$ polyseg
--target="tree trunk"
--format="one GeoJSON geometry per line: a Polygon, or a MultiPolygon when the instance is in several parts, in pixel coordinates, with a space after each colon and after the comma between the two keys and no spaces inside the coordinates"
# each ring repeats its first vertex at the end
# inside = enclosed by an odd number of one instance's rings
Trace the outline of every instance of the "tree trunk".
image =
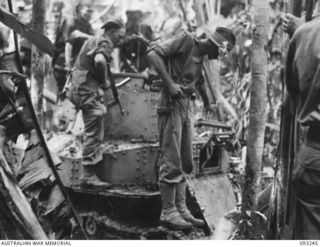
{"type": "MultiPolygon", "coordinates": [[[[45,66],[45,62],[44,53],[40,52],[40,50],[34,46],[32,46],[32,50],[31,73],[31,95],[34,107],[40,126],[43,127],[43,92],[44,82],[45,66]]],[[[45,27],[46,5],[46,0],[33,0],[32,28],[39,33],[44,34],[45,27]]]]}
{"type": "MultiPolygon", "coordinates": [[[[248,144],[247,165],[245,171],[245,182],[243,195],[242,214],[246,220],[250,220],[250,216],[246,212],[251,212],[256,211],[257,205],[257,196],[261,189],[261,182],[262,159],[264,144],[264,139],[266,118],[267,96],[267,54],[266,50],[268,29],[269,21],[268,17],[269,13],[269,5],[268,1],[262,0],[256,0],[252,3],[255,10],[255,15],[254,19],[256,28],[253,38],[251,62],[252,70],[251,101],[250,99],[250,118],[248,134],[248,144]]],[[[246,231],[245,235],[253,233],[251,231],[246,231]]]]}

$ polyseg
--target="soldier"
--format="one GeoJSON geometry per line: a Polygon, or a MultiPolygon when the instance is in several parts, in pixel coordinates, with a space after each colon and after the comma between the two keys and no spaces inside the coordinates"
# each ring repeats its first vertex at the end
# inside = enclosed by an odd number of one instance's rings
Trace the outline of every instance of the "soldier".
{"type": "Polygon", "coordinates": [[[69,71],[72,67],[80,51],[82,46],[87,39],[94,35],[92,27],[90,23],[91,13],[92,11],[90,5],[79,3],[76,8],[76,17],[69,27],[69,36],[66,43],[65,52],[66,66],[69,71]]]}
{"type": "Polygon", "coordinates": [[[120,54],[122,62],[122,70],[129,72],[141,72],[145,70],[148,66],[147,57],[147,51],[150,41],[154,39],[153,35],[153,31],[149,25],[142,24],[143,19],[146,14],[139,10],[127,10],[126,13],[127,17],[126,28],[126,37],[123,43],[120,47],[120,54]]]}
{"type": "Polygon", "coordinates": [[[186,207],[185,197],[186,189],[186,178],[184,173],[190,173],[193,167],[192,146],[193,116],[193,109],[192,96],[195,91],[196,87],[203,98],[205,110],[210,111],[211,109],[204,84],[201,70],[203,57],[207,55],[209,59],[218,59],[220,48],[229,51],[235,46],[235,36],[231,31],[225,28],[217,28],[215,32],[204,39],[198,39],[192,35],[185,32],[175,37],[164,42],[150,51],[149,58],[162,80],[163,84],[158,106],[158,122],[161,151],[160,161],[159,184],[161,194],[162,208],[160,223],[176,229],[187,229],[196,226],[203,226],[205,221],[194,218],[186,207]]]}
{"type": "Polygon", "coordinates": [[[101,148],[104,137],[104,129],[103,118],[106,113],[106,109],[103,98],[104,91],[109,87],[107,80],[107,63],[111,63],[111,54],[113,50],[122,40],[125,34],[124,23],[119,19],[106,22],[103,26],[104,32],[102,35],[97,35],[87,40],[84,44],[78,56],[73,69],[71,77],[71,89],[67,93],[68,98],[74,103],[77,108],[82,110],[84,123],[84,141],[82,155],[82,162],[84,170],[81,180],[82,185],[87,187],[98,186],[108,188],[109,184],[99,180],[95,173],[95,165],[102,161],[102,152],[101,148]]]}
{"type": "Polygon", "coordinates": [[[320,12],[319,9],[315,19],[309,22],[300,25],[294,33],[289,46],[286,70],[286,82],[288,91],[298,103],[297,114],[298,112],[298,124],[306,129],[306,135],[303,143],[299,148],[295,158],[295,163],[292,176],[293,192],[296,200],[295,209],[295,222],[293,225],[294,239],[320,239],[320,142],[320,48],[319,44],[320,40],[320,20],[319,16],[320,12]]]}
{"type": "Polygon", "coordinates": [[[76,58],[79,53],[82,46],[86,40],[94,35],[94,32],[90,23],[91,13],[91,9],[89,5],[80,3],[75,7],[75,17],[71,20],[67,19],[63,19],[59,28],[56,38],[55,44],[56,48],[56,52],[53,58],[52,64],[54,67],[54,75],[57,81],[58,90],[59,94],[60,94],[65,84],[67,72],[71,70],[75,62],[76,58]]]}

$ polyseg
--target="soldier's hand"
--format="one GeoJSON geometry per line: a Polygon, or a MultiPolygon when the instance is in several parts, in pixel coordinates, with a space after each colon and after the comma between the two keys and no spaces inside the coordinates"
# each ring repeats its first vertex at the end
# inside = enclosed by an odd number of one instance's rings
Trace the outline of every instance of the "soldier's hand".
{"type": "Polygon", "coordinates": [[[182,96],[183,94],[181,87],[179,84],[171,84],[168,89],[170,94],[170,96],[176,97],[178,96],[182,96]]]}
{"type": "Polygon", "coordinates": [[[297,28],[302,24],[303,24],[303,20],[302,20],[295,16],[287,13],[281,16],[282,22],[282,24],[284,31],[288,33],[291,38],[297,28]]]}

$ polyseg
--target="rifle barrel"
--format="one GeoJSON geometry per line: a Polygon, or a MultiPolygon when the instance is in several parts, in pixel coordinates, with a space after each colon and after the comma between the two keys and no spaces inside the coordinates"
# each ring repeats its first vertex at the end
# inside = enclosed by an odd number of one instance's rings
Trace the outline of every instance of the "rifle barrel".
{"type": "Polygon", "coordinates": [[[128,77],[118,83],[116,83],[116,87],[117,89],[120,88],[128,83],[131,79],[132,78],[128,77]]]}
{"type": "Polygon", "coordinates": [[[224,123],[216,121],[206,120],[199,120],[195,122],[195,126],[198,127],[205,126],[218,128],[231,129],[232,129],[232,126],[230,126],[224,123]]]}
{"type": "Polygon", "coordinates": [[[109,105],[118,104],[119,106],[120,111],[121,115],[124,115],[124,111],[121,105],[121,102],[120,102],[118,93],[116,85],[113,77],[111,72],[110,65],[108,62],[107,67],[107,72],[109,76],[110,84],[110,85],[114,99],[115,100],[111,103],[109,103],[109,105]]]}

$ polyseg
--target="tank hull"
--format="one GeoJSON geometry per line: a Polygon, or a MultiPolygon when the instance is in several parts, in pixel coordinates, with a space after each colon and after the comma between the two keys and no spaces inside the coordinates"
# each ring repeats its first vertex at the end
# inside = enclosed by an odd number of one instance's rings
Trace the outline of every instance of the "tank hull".
{"type": "MultiPolygon", "coordinates": [[[[158,140],[156,106],[158,93],[149,89],[141,76],[130,76],[131,80],[119,90],[120,101],[124,110],[124,116],[120,112],[117,106],[109,108],[105,120],[106,141],[104,145],[103,160],[96,168],[96,174],[102,180],[109,183],[113,186],[107,190],[94,189],[90,190],[81,187],[80,181],[83,171],[81,163],[81,146],[70,153],[68,147],[60,156],[62,163],[60,167],[60,174],[65,186],[69,188],[78,211],[82,213],[84,221],[88,223],[88,235],[95,228],[92,221],[116,235],[106,235],[100,238],[111,238],[118,234],[121,239],[165,238],[180,239],[169,229],[159,228],[159,218],[161,210],[160,193],[158,187],[158,163],[160,152],[158,140]],[[118,227],[119,223],[125,231],[118,227]]],[[[182,239],[208,238],[208,234],[213,232],[220,219],[236,206],[236,198],[227,175],[229,163],[229,154],[224,143],[215,143],[206,139],[194,139],[193,146],[194,170],[188,177],[188,191],[193,193],[187,193],[187,205],[194,216],[205,219],[208,224],[206,228],[183,234],[182,239]]],[[[115,76],[116,82],[126,79],[128,75],[124,74],[115,76]]],[[[106,103],[113,97],[108,91],[105,96],[106,103]]]]}
{"type": "MultiPolygon", "coordinates": [[[[97,173],[101,179],[112,184],[111,188],[107,190],[92,189],[90,190],[81,188],[79,180],[82,174],[81,157],[81,150],[76,154],[71,155],[66,153],[60,155],[62,163],[59,167],[60,175],[66,187],[68,187],[75,205],[79,205],[78,211],[82,213],[85,219],[93,212],[101,212],[95,221],[102,218],[109,219],[101,223],[100,227],[106,228],[106,222],[113,222],[112,227],[116,226],[115,222],[121,222],[122,226],[128,224],[128,229],[133,226],[138,227],[141,231],[141,237],[150,232],[157,232],[155,236],[163,236],[159,228],[159,218],[161,211],[161,206],[160,193],[158,189],[157,164],[159,153],[159,148],[158,143],[149,144],[145,143],[136,144],[118,143],[111,147],[110,142],[104,153],[104,161],[101,165],[97,167],[97,173]]],[[[192,197],[187,194],[187,204],[190,210],[195,216],[200,218],[202,213],[205,217],[212,233],[220,220],[226,213],[235,208],[237,201],[232,185],[224,171],[227,170],[228,162],[228,152],[222,148],[217,156],[216,163],[210,167],[203,168],[200,164],[200,153],[205,140],[198,140],[193,142],[194,168],[193,173],[188,177],[188,181],[201,207],[202,212],[200,212],[192,197]]],[[[208,238],[202,230],[199,238],[208,238]]],[[[135,240],[137,235],[128,234],[135,240]]],[[[184,233],[184,237],[189,238],[189,233],[184,233]]]]}

